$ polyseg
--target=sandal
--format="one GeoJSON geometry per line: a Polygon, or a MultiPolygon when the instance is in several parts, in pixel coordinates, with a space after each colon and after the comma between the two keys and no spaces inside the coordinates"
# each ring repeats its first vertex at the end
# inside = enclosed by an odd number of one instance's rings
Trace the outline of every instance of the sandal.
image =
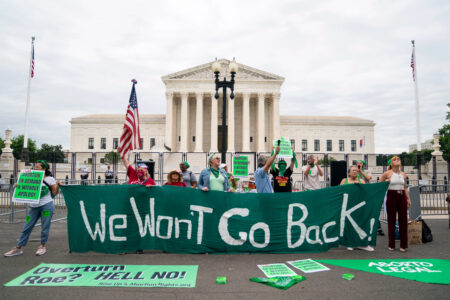
{"type": "Polygon", "coordinates": [[[392,248],[388,247],[389,252],[390,251],[394,251],[395,249],[396,248],[392,248]]]}
{"type": "Polygon", "coordinates": [[[400,248],[400,252],[407,252],[407,250],[403,248],[400,248]]]}

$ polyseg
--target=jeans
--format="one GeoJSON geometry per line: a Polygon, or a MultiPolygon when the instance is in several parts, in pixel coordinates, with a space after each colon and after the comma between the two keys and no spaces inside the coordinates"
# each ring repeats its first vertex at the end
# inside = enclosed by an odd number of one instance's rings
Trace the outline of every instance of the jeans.
{"type": "Polygon", "coordinates": [[[54,209],[54,205],[53,201],[39,207],[34,207],[30,208],[22,231],[19,240],[18,245],[19,247],[26,246],[30,235],[35,225],[39,218],[41,218],[41,244],[46,244],[49,235],[51,220],[53,213],[54,209]]]}

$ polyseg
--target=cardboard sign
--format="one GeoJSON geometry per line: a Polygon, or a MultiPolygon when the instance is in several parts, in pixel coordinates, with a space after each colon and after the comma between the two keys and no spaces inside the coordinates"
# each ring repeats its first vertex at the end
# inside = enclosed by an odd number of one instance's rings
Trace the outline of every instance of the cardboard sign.
{"type": "Polygon", "coordinates": [[[13,202],[22,203],[27,203],[31,204],[35,203],[39,203],[40,196],[44,175],[44,171],[30,170],[22,170],[19,176],[18,182],[14,192],[13,198],[13,202]]]}
{"type": "Polygon", "coordinates": [[[234,177],[243,178],[247,178],[249,175],[249,161],[248,156],[243,156],[237,155],[233,157],[233,175],[234,177]]]}
{"type": "MultiPolygon", "coordinates": [[[[280,151],[277,156],[277,157],[282,158],[292,158],[293,156],[291,143],[290,143],[289,139],[282,137],[280,139],[280,151]]],[[[278,145],[278,140],[274,140],[273,142],[273,146],[276,148],[278,145]]]]}

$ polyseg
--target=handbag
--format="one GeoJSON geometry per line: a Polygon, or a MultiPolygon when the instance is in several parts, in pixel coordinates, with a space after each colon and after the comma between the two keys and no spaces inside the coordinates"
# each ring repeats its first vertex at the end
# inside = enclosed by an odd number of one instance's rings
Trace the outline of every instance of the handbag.
{"type": "Polygon", "coordinates": [[[422,223],[422,242],[425,243],[431,242],[433,239],[432,233],[430,228],[429,227],[423,219],[420,219],[420,220],[422,223]]]}

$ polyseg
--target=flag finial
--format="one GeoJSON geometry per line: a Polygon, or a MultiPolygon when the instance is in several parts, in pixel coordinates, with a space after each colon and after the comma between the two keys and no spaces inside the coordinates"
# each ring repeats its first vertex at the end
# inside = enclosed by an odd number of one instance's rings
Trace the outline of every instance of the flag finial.
{"type": "Polygon", "coordinates": [[[133,78],[131,81],[133,84],[137,84],[137,80],[133,78]]]}

